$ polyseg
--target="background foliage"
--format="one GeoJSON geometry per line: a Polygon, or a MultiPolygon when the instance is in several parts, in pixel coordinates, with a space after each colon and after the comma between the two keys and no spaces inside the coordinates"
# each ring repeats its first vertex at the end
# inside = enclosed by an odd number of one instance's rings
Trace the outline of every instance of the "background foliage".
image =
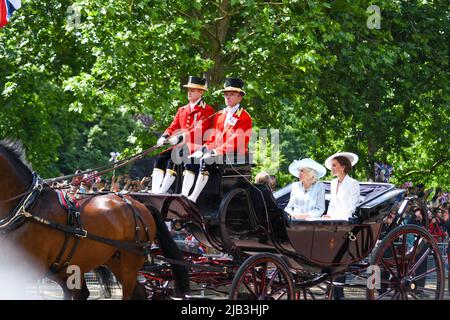
{"type": "Polygon", "coordinates": [[[450,114],[448,73],[449,11],[447,1],[403,1],[379,0],[376,4],[381,8],[381,29],[368,29],[367,24],[369,2],[360,0],[314,1],[279,0],[275,1],[231,0],[201,1],[123,0],[39,1],[24,0],[22,8],[16,12],[11,23],[0,31],[0,137],[20,138],[26,147],[29,160],[40,174],[47,177],[93,167],[106,163],[112,150],[130,154],[153,145],[158,135],[169,123],[177,108],[186,103],[186,95],[182,87],[189,75],[205,75],[209,81],[207,101],[218,110],[224,102],[218,91],[225,76],[239,76],[245,80],[247,94],[243,101],[258,128],[279,128],[282,158],[279,177],[285,182],[288,164],[295,158],[310,157],[322,162],[331,154],[338,151],[353,151],[361,157],[353,175],[362,180],[374,179],[374,161],[394,165],[394,183],[409,181],[450,187],[450,114]],[[68,8],[75,5],[80,8],[81,24],[73,28],[74,16],[68,8]]]}

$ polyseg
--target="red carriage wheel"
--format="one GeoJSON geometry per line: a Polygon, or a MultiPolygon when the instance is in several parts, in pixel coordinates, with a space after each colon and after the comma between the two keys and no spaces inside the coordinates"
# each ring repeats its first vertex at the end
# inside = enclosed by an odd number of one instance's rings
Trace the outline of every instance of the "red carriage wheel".
{"type": "Polygon", "coordinates": [[[164,265],[153,264],[149,264],[143,269],[139,272],[140,282],[144,287],[146,294],[146,298],[149,300],[171,300],[173,296],[175,291],[174,286],[174,277],[171,270],[170,266],[164,265]]]}
{"type": "Polygon", "coordinates": [[[438,246],[432,236],[422,227],[414,225],[404,225],[393,230],[385,236],[376,250],[370,264],[379,267],[380,275],[379,287],[372,285],[366,290],[367,299],[419,300],[424,299],[434,299],[438,300],[443,299],[445,284],[445,278],[443,262],[438,246]]]}
{"type": "Polygon", "coordinates": [[[165,280],[148,278],[143,284],[146,291],[148,301],[149,300],[171,300],[174,292],[173,285],[174,284],[167,280],[165,280]]]}
{"type": "Polygon", "coordinates": [[[291,300],[295,299],[295,290],[292,275],[286,263],[277,256],[269,253],[263,253],[252,256],[243,263],[234,277],[229,297],[233,300],[291,300]]]}

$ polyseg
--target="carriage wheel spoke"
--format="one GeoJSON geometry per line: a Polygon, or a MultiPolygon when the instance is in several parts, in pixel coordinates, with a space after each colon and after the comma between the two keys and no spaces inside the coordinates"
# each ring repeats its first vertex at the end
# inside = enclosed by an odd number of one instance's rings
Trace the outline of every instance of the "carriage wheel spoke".
{"type": "Polygon", "coordinates": [[[302,289],[304,300],[307,300],[307,293],[305,288],[303,291],[302,289]]]}
{"type": "Polygon", "coordinates": [[[436,290],[434,289],[423,287],[417,287],[416,290],[420,290],[431,293],[436,293],[436,290]]]}
{"type": "Polygon", "coordinates": [[[260,289],[261,287],[260,293],[261,295],[265,295],[267,294],[266,289],[266,280],[267,276],[268,262],[265,262],[263,265],[262,271],[261,274],[261,282],[260,289]]]}
{"type": "Polygon", "coordinates": [[[256,298],[257,298],[257,295],[254,290],[250,288],[249,284],[244,278],[242,284],[243,282],[243,284],[252,295],[256,298]]]}
{"type": "Polygon", "coordinates": [[[410,270],[408,273],[409,276],[413,274],[420,265],[424,262],[425,258],[427,258],[431,249],[432,248],[428,248],[424,253],[417,261],[414,265],[410,270]]]}
{"type": "Polygon", "coordinates": [[[412,292],[409,292],[409,293],[412,297],[413,299],[418,300],[419,300],[417,296],[412,292]]]}
{"type": "Polygon", "coordinates": [[[267,285],[267,287],[271,287],[273,285],[274,279],[278,276],[280,269],[277,268],[271,277],[267,285]]]}
{"type": "Polygon", "coordinates": [[[287,282],[287,278],[283,283],[283,278],[282,280],[281,275],[283,274],[279,273],[280,280],[278,284],[275,284],[276,290],[271,292],[271,296],[273,296],[278,293],[282,290],[284,290],[282,294],[277,298],[279,299],[284,296],[284,295],[288,293],[288,288],[289,284],[287,282]]]}
{"type": "Polygon", "coordinates": [[[399,279],[398,277],[394,272],[389,266],[386,261],[385,262],[383,258],[381,258],[381,264],[386,267],[387,271],[395,278],[398,283],[399,279]]]}
{"type": "Polygon", "coordinates": [[[401,273],[399,268],[400,268],[397,255],[397,250],[393,242],[390,245],[396,266],[397,266],[398,276],[399,277],[401,277],[402,274],[401,273]]]}
{"type": "Polygon", "coordinates": [[[257,297],[259,297],[261,292],[260,293],[257,277],[255,271],[254,267],[253,269],[252,267],[251,274],[253,280],[253,284],[255,289],[255,293],[257,297]]]}
{"type": "Polygon", "coordinates": [[[377,300],[378,298],[379,300],[385,297],[394,290],[395,290],[395,288],[391,288],[379,296],[378,296],[377,300]]]}
{"type": "MultiPolygon", "coordinates": [[[[269,283],[268,285],[271,289],[270,296],[274,296],[276,294],[281,290],[286,289],[286,287],[283,283],[283,274],[279,271],[281,271],[278,267],[274,272],[269,281],[269,283]],[[278,279],[278,284],[275,285],[277,288],[274,292],[272,289],[273,285],[274,286],[274,282],[277,277],[278,279]]],[[[287,290],[285,290],[282,295],[277,298],[279,299],[284,296],[287,292],[287,290]]]]}
{"type": "Polygon", "coordinates": [[[416,234],[416,238],[413,245],[413,250],[410,257],[409,257],[407,265],[407,269],[406,269],[407,271],[412,262],[414,262],[416,254],[417,254],[417,250],[419,245],[419,242],[421,238],[420,236],[416,234]]]}
{"type": "Polygon", "coordinates": [[[433,268],[420,275],[413,278],[412,277],[412,281],[416,281],[419,280],[433,272],[437,271],[437,267],[433,268]]]}
{"type": "Polygon", "coordinates": [[[279,277],[280,270],[277,268],[274,272],[274,274],[272,275],[265,288],[263,288],[265,296],[266,295],[273,296],[276,292],[277,291],[273,291],[274,281],[276,277],[279,277]],[[270,287],[270,294],[267,292],[270,287]]]}
{"type": "Polygon", "coordinates": [[[407,270],[406,269],[406,260],[405,262],[406,256],[406,237],[407,239],[406,235],[403,235],[401,249],[401,265],[399,266],[401,269],[401,275],[402,275],[406,274],[407,270]]]}

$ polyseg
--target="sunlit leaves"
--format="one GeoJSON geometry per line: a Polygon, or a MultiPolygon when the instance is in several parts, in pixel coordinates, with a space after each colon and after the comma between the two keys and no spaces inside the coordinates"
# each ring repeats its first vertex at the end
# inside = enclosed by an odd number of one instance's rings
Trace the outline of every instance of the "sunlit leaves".
{"type": "Polygon", "coordinates": [[[449,133],[448,42],[445,37],[448,30],[448,7],[438,2],[379,0],[382,21],[380,30],[369,30],[366,26],[368,1],[246,1],[156,0],[128,1],[80,0],[81,23],[77,28],[67,29],[67,9],[74,2],[50,0],[43,4],[23,0],[23,8],[17,11],[13,22],[0,31],[0,134],[22,138],[37,169],[45,175],[100,165],[112,151],[123,151],[128,154],[151,145],[156,137],[170,122],[178,107],[186,103],[186,93],[182,87],[189,75],[206,75],[210,81],[206,100],[218,110],[224,105],[220,90],[225,76],[238,76],[244,78],[246,94],[243,102],[258,127],[281,129],[282,170],[286,171],[289,161],[307,156],[323,162],[330,153],[344,150],[356,152],[360,157],[355,174],[361,181],[373,177],[373,161],[393,164],[396,183],[402,179],[445,184],[449,181],[448,164],[436,167],[438,177],[410,172],[430,169],[449,149],[449,133]],[[139,114],[153,119],[149,128],[134,120],[139,114]]]}

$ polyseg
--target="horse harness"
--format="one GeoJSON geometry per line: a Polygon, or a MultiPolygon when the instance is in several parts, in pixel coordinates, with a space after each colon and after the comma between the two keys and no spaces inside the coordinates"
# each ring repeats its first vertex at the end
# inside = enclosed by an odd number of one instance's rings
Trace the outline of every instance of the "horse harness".
{"type": "MultiPolygon", "coordinates": [[[[146,256],[149,255],[151,245],[148,227],[144,222],[139,212],[135,209],[130,200],[120,193],[114,193],[118,196],[132,209],[135,226],[135,241],[117,240],[108,239],[88,232],[83,228],[81,219],[79,202],[63,191],[57,190],[58,197],[60,205],[65,209],[68,214],[67,224],[66,225],[48,220],[30,213],[43,189],[47,186],[37,174],[33,171],[33,180],[29,188],[13,211],[5,218],[0,221],[0,232],[3,234],[18,228],[28,220],[60,231],[64,233],[64,241],[54,263],[51,265],[49,273],[55,274],[68,267],[81,239],[88,239],[106,244],[118,249],[123,249],[137,254],[146,256]],[[64,263],[61,265],[61,259],[66,251],[70,240],[71,236],[75,236],[75,241],[64,263]],[[146,240],[141,242],[140,235],[141,225],[143,226],[145,233],[146,240]]],[[[18,198],[15,197],[4,201],[4,202],[18,198]]]]}
{"type": "Polygon", "coordinates": [[[17,196],[1,201],[4,202],[9,202],[22,197],[20,201],[8,216],[0,220],[0,232],[4,234],[19,227],[24,223],[26,219],[25,214],[30,211],[33,205],[40,194],[44,186],[41,178],[34,172],[32,176],[33,179],[31,184],[27,191],[17,196]]]}
{"type": "Polygon", "coordinates": [[[117,240],[113,240],[96,235],[89,232],[83,228],[77,201],[66,194],[58,192],[59,203],[68,213],[68,221],[67,225],[53,222],[30,213],[43,189],[49,186],[33,171],[33,180],[27,191],[21,194],[0,202],[8,202],[22,197],[15,209],[5,218],[0,221],[0,233],[5,234],[18,228],[28,220],[65,233],[65,239],[55,261],[51,266],[49,271],[46,276],[60,272],[65,268],[70,265],[70,261],[75,252],[80,240],[84,239],[88,239],[106,244],[117,249],[122,249],[136,254],[145,256],[152,259],[156,258],[170,264],[174,264],[187,267],[193,267],[207,271],[217,272],[230,273],[231,269],[227,267],[223,267],[204,265],[200,265],[161,256],[151,252],[151,245],[147,227],[142,218],[132,205],[130,200],[120,193],[114,193],[123,199],[126,204],[132,209],[135,223],[135,241],[117,240]],[[76,240],[65,262],[61,265],[61,260],[68,246],[70,236],[75,236],[76,240]],[[140,226],[138,222],[144,227],[146,238],[144,242],[140,240],[140,226]]]}

